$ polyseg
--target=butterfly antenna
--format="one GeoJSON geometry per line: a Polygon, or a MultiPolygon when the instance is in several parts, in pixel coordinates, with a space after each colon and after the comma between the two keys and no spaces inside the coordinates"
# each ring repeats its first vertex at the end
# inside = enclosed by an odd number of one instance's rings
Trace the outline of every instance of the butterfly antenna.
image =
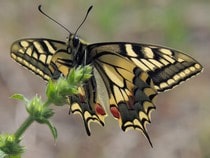
{"type": "Polygon", "coordinates": [[[78,31],[84,23],[86,20],[89,13],[93,7],[93,5],[91,5],[88,9],[85,16],[83,20],[75,32],[74,36],[75,35],[76,35],[78,31]]]}
{"type": "Polygon", "coordinates": [[[41,13],[48,18],[60,26],[64,29],[70,34],[72,34],[67,28],[57,21],[48,15],[43,11],[41,7],[43,6],[39,5],[38,8],[38,9],[40,12],[41,13]]]}

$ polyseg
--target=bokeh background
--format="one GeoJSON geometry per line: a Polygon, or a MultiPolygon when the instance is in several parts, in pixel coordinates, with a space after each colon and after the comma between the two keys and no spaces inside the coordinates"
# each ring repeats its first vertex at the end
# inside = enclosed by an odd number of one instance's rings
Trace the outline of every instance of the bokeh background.
{"type": "Polygon", "coordinates": [[[38,158],[36,157],[51,158],[117,158],[135,157],[150,158],[156,157],[167,158],[210,158],[210,147],[210,60],[210,1],[208,0],[137,0],[86,0],[35,0],[1,0],[0,5],[0,133],[13,133],[17,129],[27,116],[23,103],[15,101],[9,98],[13,93],[21,93],[30,98],[36,94],[40,95],[45,99],[45,91],[46,83],[40,78],[36,76],[13,61],[10,57],[10,47],[13,41],[21,38],[32,37],[42,37],[60,40],[66,40],[68,33],[63,29],[39,13],[37,7],[40,3],[48,14],[56,19],[70,30],[74,32],[80,23],[90,5],[94,5],[94,7],[85,23],[79,31],[79,35],[90,43],[108,41],[124,41],[155,44],[162,45],[180,50],[185,52],[199,61],[203,65],[204,70],[201,74],[172,90],[165,93],[159,94],[156,105],[157,109],[152,115],[152,124],[148,126],[149,134],[155,148],[151,148],[149,144],[142,134],[134,131],[122,132],[117,123],[111,116],[106,118],[106,127],[101,127],[97,125],[92,125],[92,137],[87,136],[80,116],[76,115],[68,115],[68,106],[60,107],[54,107],[56,113],[52,120],[57,128],[59,136],[55,143],[52,137],[50,131],[46,126],[35,123],[27,130],[23,138],[22,144],[26,146],[26,151],[23,157],[38,158]]]}

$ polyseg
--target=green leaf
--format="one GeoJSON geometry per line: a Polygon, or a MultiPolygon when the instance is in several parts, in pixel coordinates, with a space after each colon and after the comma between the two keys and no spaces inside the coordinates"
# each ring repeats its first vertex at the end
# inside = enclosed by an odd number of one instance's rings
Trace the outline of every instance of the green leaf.
{"type": "Polygon", "coordinates": [[[54,87],[52,79],[51,81],[50,79],[47,85],[46,92],[47,97],[50,98],[51,98],[51,97],[52,93],[51,95],[52,91],[54,91],[55,87],[54,87]]]}
{"type": "Polygon", "coordinates": [[[17,94],[13,94],[10,98],[21,101],[28,102],[28,100],[24,95],[16,93],[17,94]]]}
{"type": "Polygon", "coordinates": [[[50,129],[52,134],[54,138],[54,140],[56,140],[58,135],[57,132],[57,128],[56,130],[55,126],[48,120],[44,123],[47,124],[50,129]]]}

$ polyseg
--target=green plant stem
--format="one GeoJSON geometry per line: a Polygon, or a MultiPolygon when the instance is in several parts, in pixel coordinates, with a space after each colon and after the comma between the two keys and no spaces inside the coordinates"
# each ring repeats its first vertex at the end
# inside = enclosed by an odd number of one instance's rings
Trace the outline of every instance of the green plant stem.
{"type": "Polygon", "coordinates": [[[19,139],[28,127],[32,124],[34,120],[32,116],[29,116],[22,124],[20,127],[20,129],[19,127],[15,133],[16,140],[20,140],[19,139]]]}

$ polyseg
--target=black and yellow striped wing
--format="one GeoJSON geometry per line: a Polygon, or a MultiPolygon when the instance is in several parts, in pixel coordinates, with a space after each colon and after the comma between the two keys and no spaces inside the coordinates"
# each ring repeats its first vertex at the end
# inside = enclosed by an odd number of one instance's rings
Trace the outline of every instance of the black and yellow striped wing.
{"type": "Polygon", "coordinates": [[[152,45],[145,44],[131,43],[118,42],[114,43],[100,43],[89,46],[91,50],[104,53],[112,51],[113,52],[119,54],[133,63],[143,71],[148,73],[149,76],[152,80],[154,84],[154,88],[159,92],[163,92],[163,91],[171,89],[176,86],[180,84],[180,83],[197,74],[202,70],[202,66],[196,60],[189,56],[183,53],[176,50],[171,49],[164,47],[152,45]]]}
{"type": "Polygon", "coordinates": [[[189,56],[178,51],[158,46],[142,44],[118,42],[110,43],[100,43],[88,45],[82,41],[80,41],[80,45],[74,45],[75,36],[72,36],[72,45],[59,41],[48,39],[25,39],[17,41],[11,46],[11,55],[14,60],[31,70],[46,80],[50,78],[54,79],[58,79],[61,74],[65,76],[69,73],[70,69],[81,64],[90,64],[93,66],[94,70],[92,78],[79,89],[80,94],[69,97],[70,104],[71,104],[70,108],[73,113],[78,113],[82,116],[88,136],[90,133],[89,123],[96,122],[104,126],[104,119],[107,115],[106,109],[109,108],[111,113],[119,122],[119,124],[123,131],[134,129],[142,131],[151,144],[146,128],[146,124],[151,122],[151,111],[155,109],[154,100],[158,92],[161,92],[172,88],[191,77],[197,74],[202,70],[202,66],[195,60],[189,56]],[[100,95],[104,88],[108,98],[108,104],[105,103],[100,95]],[[102,82],[98,82],[99,78],[95,75],[98,74],[102,82]],[[75,50],[79,51],[74,54],[75,50]]]}
{"type": "Polygon", "coordinates": [[[96,47],[92,49],[90,54],[94,56],[93,64],[102,78],[108,93],[109,99],[109,108],[111,113],[119,122],[119,124],[123,131],[126,131],[132,129],[143,131],[142,132],[148,139],[151,144],[146,128],[146,124],[151,122],[151,111],[155,109],[154,100],[157,93],[154,87],[153,81],[152,81],[147,72],[143,71],[132,62],[118,53],[116,53],[116,50],[112,50],[113,47],[111,47],[106,50],[100,49],[100,47],[96,47]]]}
{"type": "Polygon", "coordinates": [[[67,50],[67,46],[65,42],[48,39],[24,39],[16,41],[12,44],[11,51],[11,57],[16,61],[30,70],[41,77],[46,80],[49,80],[50,78],[54,79],[58,79],[59,78],[61,73],[65,75],[67,75],[69,71],[69,68],[72,67],[72,56],[67,50]]]}

